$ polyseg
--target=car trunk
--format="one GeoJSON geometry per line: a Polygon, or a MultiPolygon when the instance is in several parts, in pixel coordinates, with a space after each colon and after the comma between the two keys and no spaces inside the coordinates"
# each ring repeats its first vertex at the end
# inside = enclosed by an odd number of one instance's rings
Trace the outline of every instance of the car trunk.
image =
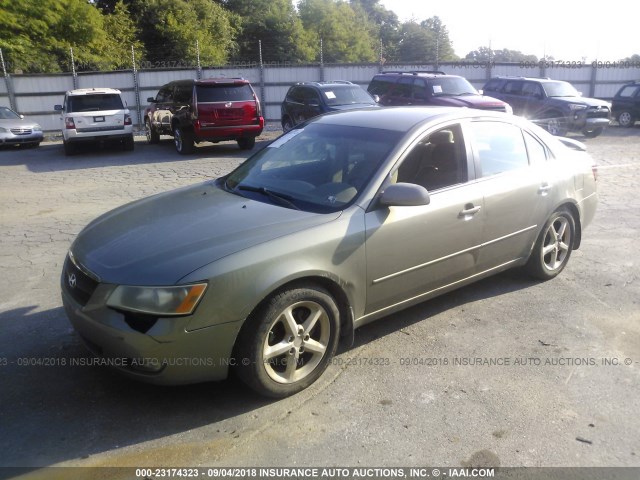
{"type": "Polygon", "coordinates": [[[125,118],[122,112],[124,108],[122,101],[119,95],[111,94],[88,94],[69,97],[68,112],[72,114],[77,132],[94,132],[116,130],[123,130],[125,118]]]}
{"type": "Polygon", "coordinates": [[[258,123],[258,113],[256,107],[256,101],[253,91],[247,83],[224,83],[211,85],[196,85],[197,113],[201,127],[232,126],[248,125],[258,123]]]}

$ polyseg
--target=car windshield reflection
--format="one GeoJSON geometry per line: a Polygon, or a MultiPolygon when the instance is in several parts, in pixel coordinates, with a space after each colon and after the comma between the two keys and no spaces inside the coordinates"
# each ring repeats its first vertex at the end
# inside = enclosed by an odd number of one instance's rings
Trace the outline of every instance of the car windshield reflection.
{"type": "Polygon", "coordinates": [[[249,159],[227,177],[225,185],[229,191],[259,201],[272,203],[284,207],[320,213],[327,213],[341,210],[352,203],[364,189],[397,142],[402,133],[388,130],[311,123],[302,128],[294,129],[281,137],[249,159]]]}

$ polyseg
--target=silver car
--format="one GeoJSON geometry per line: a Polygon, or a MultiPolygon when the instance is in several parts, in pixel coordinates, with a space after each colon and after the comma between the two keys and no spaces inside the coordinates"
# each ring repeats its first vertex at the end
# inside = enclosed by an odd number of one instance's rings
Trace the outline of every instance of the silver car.
{"type": "Polygon", "coordinates": [[[24,145],[37,147],[43,139],[43,132],[41,126],[35,122],[24,118],[24,116],[19,114],[12,110],[6,107],[0,107],[0,146],[9,145],[24,145]]]}
{"type": "Polygon", "coordinates": [[[523,119],[506,114],[459,108],[402,107],[342,112],[318,117],[284,134],[225,177],[129,203],[96,219],[79,234],[68,253],[61,279],[63,302],[69,319],[88,347],[112,366],[133,377],[158,384],[175,384],[224,379],[232,367],[241,379],[261,394],[281,398],[306,388],[322,374],[336,351],[340,337],[351,340],[356,327],[506,269],[523,266],[533,277],[548,280],[561,273],[595,213],[597,201],[595,167],[580,143],[557,139],[523,119]]]}

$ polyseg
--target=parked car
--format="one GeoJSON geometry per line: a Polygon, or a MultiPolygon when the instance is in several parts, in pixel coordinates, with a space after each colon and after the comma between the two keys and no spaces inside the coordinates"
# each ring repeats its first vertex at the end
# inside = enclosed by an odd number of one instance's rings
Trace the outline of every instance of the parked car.
{"type": "Polygon", "coordinates": [[[617,119],[618,123],[623,127],[632,127],[640,116],[640,81],[632,81],[619,89],[612,101],[612,111],[613,117],[617,119]]]}
{"type": "Polygon", "coordinates": [[[352,341],[355,328],[397,311],[501,271],[522,265],[535,278],[550,280],[564,269],[596,212],[597,196],[593,163],[581,143],[570,139],[559,140],[522,118],[472,109],[427,107],[395,107],[344,111],[318,116],[282,135],[224,177],[139,200],[102,215],[82,230],[71,246],[60,277],[64,309],[81,338],[96,355],[121,361],[112,364],[130,377],[158,384],[176,384],[224,379],[233,367],[241,379],[261,394],[279,398],[302,390],[318,379],[334,355],[340,336],[352,341]]]}
{"type": "Polygon", "coordinates": [[[66,92],[63,105],[55,105],[55,110],[61,113],[60,117],[65,155],[74,155],[78,143],[97,142],[109,142],[118,144],[125,150],[134,150],[133,126],[130,111],[126,106],[120,90],[109,88],[87,88],[85,89],[77,89],[66,92]]]}
{"type": "Polygon", "coordinates": [[[358,85],[348,81],[331,81],[329,82],[308,82],[298,83],[290,87],[281,106],[281,126],[286,133],[296,125],[314,117],[328,112],[366,107],[378,107],[376,101],[368,92],[358,85]]]}
{"type": "Polygon", "coordinates": [[[237,141],[239,147],[245,151],[254,148],[256,137],[262,133],[264,124],[260,103],[249,81],[241,78],[219,78],[202,80],[182,80],[171,82],[163,86],[155,97],[148,98],[150,105],[145,109],[144,120],[147,139],[150,144],[158,143],[161,135],[173,135],[176,149],[181,154],[193,153],[195,143],[207,141],[216,143],[229,140],[237,141]]]}
{"type": "Polygon", "coordinates": [[[498,99],[482,95],[465,78],[454,75],[448,75],[440,71],[387,71],[374,76],[368,87],[369,93],[378,97],[381,105],[388,106],[423,105],[462,107],[474,108],[512,113],[511,107],[506,103],[498,99]]]}
{"type": "Polygon", "coordinates": [[[545,127],[551,134],[563,136],[569,131],[579,131],[588,138],[593,138],[601,134],[605,127],[609,125],[611,112],[609,103],[602,100],[583,97],[570,83],[546,78],[506,77],[494,77],[485,84],[484,91],[509,103],[516,115],[521,115],[545,127]]]}
{"type": "Polygon", "coordinates": [[[43,132],[41,126],[37,123],[24,118],[24,116],[6,107],[0,107],[0,146],[13,145],[23,145],[37,147],[43,139],[43,132]]]}

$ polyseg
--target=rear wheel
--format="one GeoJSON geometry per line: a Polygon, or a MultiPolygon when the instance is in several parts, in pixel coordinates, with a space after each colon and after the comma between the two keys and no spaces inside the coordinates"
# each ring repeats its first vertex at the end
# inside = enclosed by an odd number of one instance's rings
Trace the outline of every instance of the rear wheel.
{"type": "Polygon", "coordinates": [[[255,145],[255,137],[243,137],[237,140],[239,148],[242,150],[251,150],[255,145]]]}
{"type": "Polygon", "coordinates": [[[327,367],[337,348],[339,336],[339,312],[334,300],[328,292],[316,286],[310,286],[290,289],[273,296],[249,318],[239,337],[236,352],[237,375],[250,387],[262,395],[277,398],[289,396],[306,388],[318,379],[327,367]]]}
{"type": "Polygon", "coordinates": [[[294,126],[293,122],[292,121],[289,117],[285,117],[282,121],[282,126],[283,130],[285,133],[291,130],[294,126]]]}
{"type": "Polygon", "coordinates": [[[634,115],[631,112],[627,111],[622,111],[618,116],[618,121],[619,125],[625,128],[627,128],[632,127],[635,123],[636,120],[634,115]]]}
{"type": "Polygon", "coordinates": [[[571,213],[565,210],[560,210],[553,213],[542,230],[535,244],[531,255],[525,267],[528,273],[534,277],[541,280],[548,280],[558,275],[565,267],[570,257],[573,246],[575,235],[575,221],[571,213]]]}
{"type": "Polygon", "coordinates": [[[65,155],[70,156],[75,154],[76,152],[76,146],[72,143],[66,142],[68,141],[63,141],[63,144],[65,155]]]}
{"type": "Polygon", "coordinates": [[[174,129],[174,140],[176,149],[179,153],[184,155],[192,153],[194,149],[194,142],[193,135],[188,131],[176,126],[174,129]]]}
{"type": "Polygon", "coordinates": [[[159,143],[160,137],[159,133],[158,132],[153,126],[151,123],[150,119],[147,118],[145,121],[145,132],[148,144],[154,144],[159,143]]]}
{"type": "Polygon", "coordinates": [[[133,151],[135,145],[133,136],[130,136],[123,140],[122,145],[122,149],[126,151],[133,151]]]}

